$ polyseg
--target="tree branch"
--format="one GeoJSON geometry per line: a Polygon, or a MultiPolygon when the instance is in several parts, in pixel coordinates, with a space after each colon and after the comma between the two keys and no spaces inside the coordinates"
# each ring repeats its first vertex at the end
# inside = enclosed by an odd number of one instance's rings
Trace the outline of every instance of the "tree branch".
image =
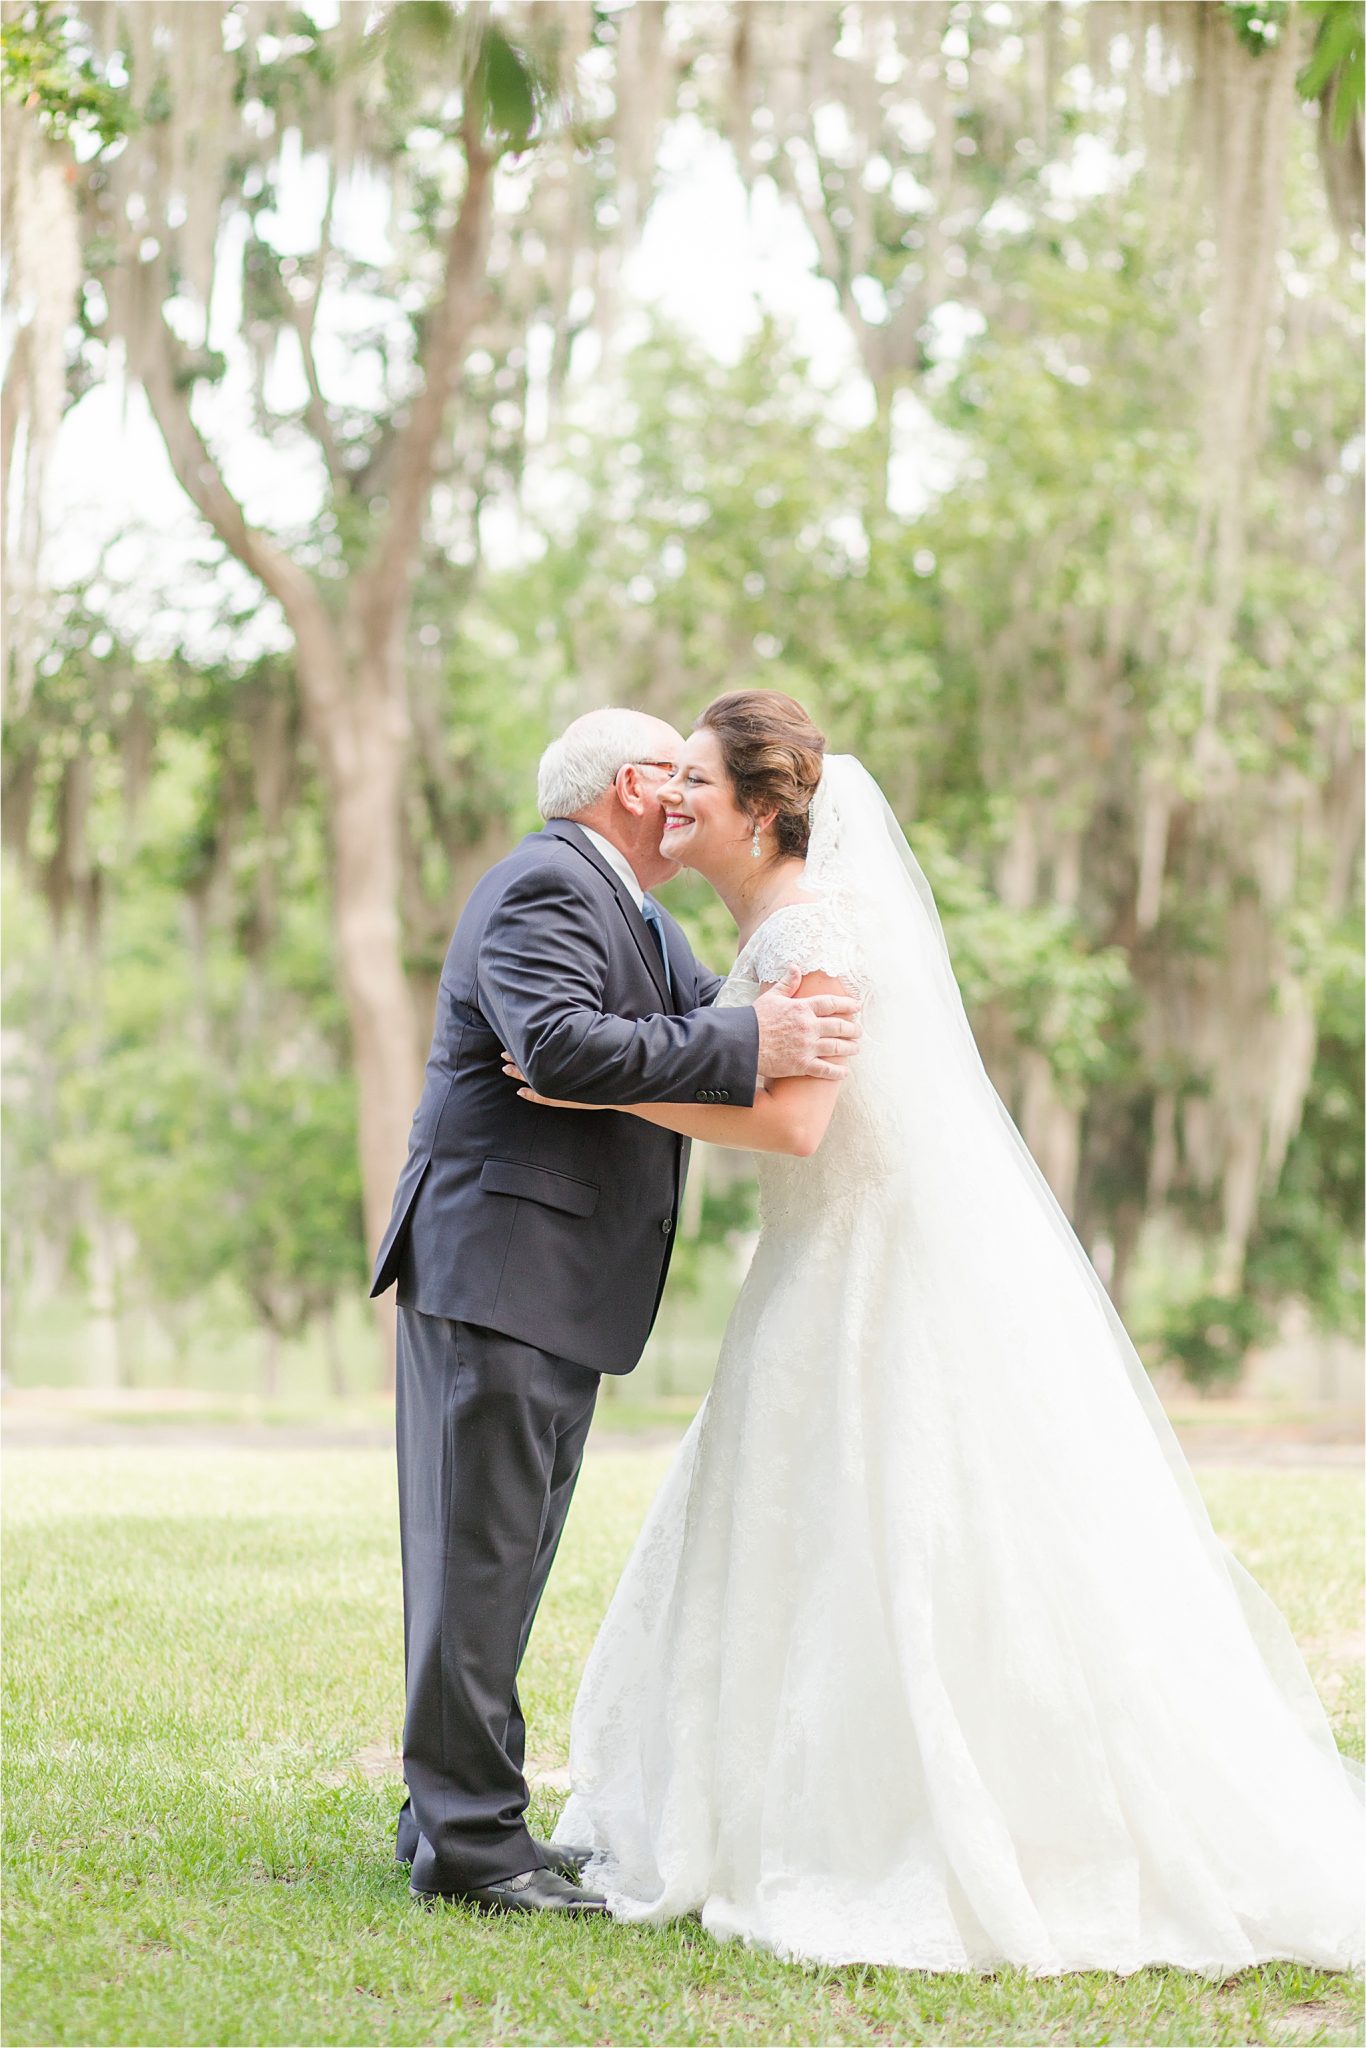
{"type": "Polygon", "coordinates": [[[310,431],[319,444],[334,491],[340,495],[348,489],[351,479],[342,460],[318,376],[312,342],[319,288],[316,285],[308,306],[297,304],[290,293],[286,293],[291,323],[298,337],[309,397],[304,416],[310,431]]]}
{"type": "Polygon", "coordinates": [[[350,479],[351,488],[358,501],[364,503],[371,497],[387,493],[399,443],[399,428],[393,412],[378,422],[370,451],[364,464],[350,479]]]}
{"type": "Polygon", "coordinates": [[[160,261],[146,266],[141,288],[155,296],[155,318],[142,322],[143,341],[131,366],[141,380],[176,477],[187,495],[224,544],[282,605],[295,636],[303,670],[315,689],[331,677],[334,700],[341,678],[340,664],[326,658],[335,639],[331,620],[311,577],[283,550],[249,523],[239,502],[228,488],[220,467],[192,418],[188,386],[176,377],[180,345],[164,314],[166,284],[160,261]]]}
{"type": "Polygon", "coordinates": [[[0,560],[9,568],[7,537],[12,462],[18,426],[29,383],[31,350],[31,323],[18,327],[0,393],[0,560]]]}
{"type": "Polygon", "coordinates": [[[467,167],[466,187],[447,245],[443,294],[428,323],[423,364],[424,385],[413,402],[395,450],[388,522],[374,558],[362,573],[359,597],[367,636],[373,649],[387,641],[407,587],[432,479],[436,444],[465,344],[491,301],[484,284],[492,216],[492,178],[496,158],[481,141],[482,108],[469,92],[462,127],[467,167]]]}
{"type": "Polygon", "coordinates": [[[315,256],[309,263],[311,290],[307,304],[298,303],[286,283],[285,295],[291,320],[298,336],[310,400],[304,416],[322,451],[334,491],[340,495],[348,489],[351,479],[342,460],[319,379],[313,345],[317,314],[332,246],[331,235],[336,183],[335,165],[330,163],[325,205],[319,233],[319,245],[315,256]]]}
{"type": "Polygon", "coordinates": [[[768,168],[776,183],[787,190],[795,199],[816,245],[821,272],[836,290],[838,305],[865,357],[869,328],[854,297],[849,280],[849,265],[829,215],[829,197],[825,184],[822,162],[815,143],[814,132],[809,132],[801,138],[808,149],[811,167],[820,195],[819,200],[805,188],[800,171],[788,161],[778,158],[768,168]]]}

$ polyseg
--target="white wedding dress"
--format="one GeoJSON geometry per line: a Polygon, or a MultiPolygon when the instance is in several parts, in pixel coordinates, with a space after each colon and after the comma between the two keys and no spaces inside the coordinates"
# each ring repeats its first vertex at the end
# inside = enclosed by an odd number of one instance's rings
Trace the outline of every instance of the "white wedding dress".
{"type": "Polygon", "coordinates": [[[655,1922],[699,1912],[705,1928],[799,1958],[969,1972],[1015,1963],[1035,1973],[1171,1964],[1218,1977],[1275,1957],[1346,1968],[1362,1959],[1361,1776],[1344,1763],[1285,1623],[1218,1541],[1120,1320],[985,1074],[967,1025],[927,885],[875,785],[854,760],[826,762],[807,872],[818,901],[776,911],[741,952],[719,1001],[748,1003],[789,965],[836,974],[864,994],[865,1041],[814,1158],[760,1157],[761,1237],[725,1333],[714,1382],[654,1501],[589,1659],[573,1716],[570,1796],[555,1839],[595,1846],[586,1878],[621,1919],[655,1922]]]}

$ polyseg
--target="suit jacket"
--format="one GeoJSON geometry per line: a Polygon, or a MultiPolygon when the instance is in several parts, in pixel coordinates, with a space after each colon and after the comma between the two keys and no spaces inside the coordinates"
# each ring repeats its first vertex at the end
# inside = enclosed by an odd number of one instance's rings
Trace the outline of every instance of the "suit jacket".
{"type": "Polygon", "coordinates": [[[431,1054],[389,1225],[374,1266],[372,1295],[397,1282],[399,1303],[428,1314],[480,1324],[603,1372],[622,1374],[636,1366],[653,1323],[668,1267],[689,1146],[676,1135],[629,1115],[548,1108],[523,1102],[501,1070],[501,1050],[507,1047],[538,1093],[601,1105],[664,1101],[752,1103],[757,1078],[758,1026],[752,1008],[711,1009],[720,981],[697,963],[679,925],[663,911],[673,983],[671,997],[658,948],[627,888],[572,822],[552,820],[481,878],[458,921],[441,976],[431,1054]]]}

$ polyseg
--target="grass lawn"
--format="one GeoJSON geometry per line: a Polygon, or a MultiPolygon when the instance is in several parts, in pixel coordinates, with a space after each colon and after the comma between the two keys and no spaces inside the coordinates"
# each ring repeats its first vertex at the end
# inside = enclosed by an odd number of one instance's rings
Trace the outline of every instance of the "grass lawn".
{"type": "MultiPolygon", "coordinates": [[[[16,1449],[6,1456],[6,2040],[13,2043],[835,2042],[1122,2043],[1360,2042],[1360,1985],[1281,1964],[1215,1986],[1168,1971],[1034,1981],[1010,1972],[984,1981],[855,1968],[806,1970],[706,1938],[691,1922],[665,1930],[493,1921],[457,1909],[417,1910],[391,1857],[401,1707],[401,1615],[392,1460],[383,1452],[205,1449],[16,1449]]],[[[1218,1471],[1204,1475],[1214,1517],[1296,1628],[1345,1746],[1361,1754],[1360,1480],[1353,1472],[1218,1471]]],[[[526,1669],[523,1695],[539,1765],[563,1765],[574,1679],[667,1452],[644,1448],[590,1456],[526,1669]]],[[[532,1825],[548,1830],[561,1793],[537,1790],[532,1825]]]]}

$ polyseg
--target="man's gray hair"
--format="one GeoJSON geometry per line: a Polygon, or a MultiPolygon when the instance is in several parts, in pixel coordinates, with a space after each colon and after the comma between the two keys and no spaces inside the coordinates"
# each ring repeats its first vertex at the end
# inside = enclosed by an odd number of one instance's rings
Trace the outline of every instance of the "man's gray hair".
{"type": "Polygon", "coordinates": [[[660,747],[658,719],[630,709],[608,708],[587,713],[574,721],[559,738],[551,743],[540,759],[537,783],[538,809],[543,820],[572,818],[591,807],[612,785],[621,766],[655,757],[660,747]]]}

